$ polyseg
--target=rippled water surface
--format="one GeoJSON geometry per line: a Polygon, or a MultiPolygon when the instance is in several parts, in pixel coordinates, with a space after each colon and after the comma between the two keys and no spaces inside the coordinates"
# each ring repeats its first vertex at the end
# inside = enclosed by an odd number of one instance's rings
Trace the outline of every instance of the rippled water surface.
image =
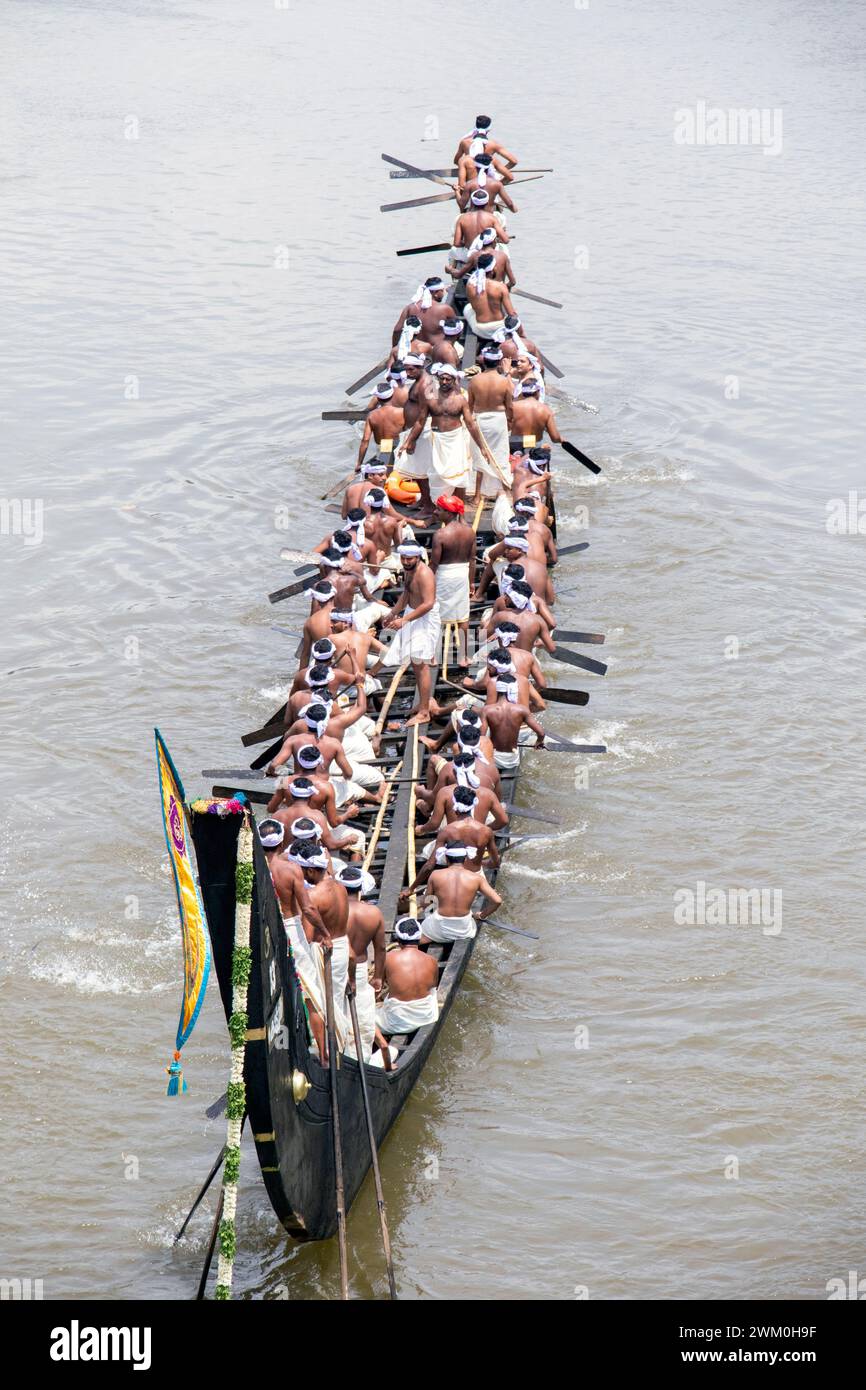
{"type": "MultiPolygon", "coordinates": [[[[152,765],[152,724],[160,724],[192,795],[206,789],[198,769],[240,761],[239,736],[274,708],[291,669],[291,643],[270,624],[300,622],[301,608],[264,599],[285,577],[277,550],[326,533],[319,493],[352,462],[353,427],[318,418],[383,351],[392,320],[435,260],[396,261],[394,249],[444,239],[450,218],[440,205],[381,216],[378,203],[427,190],[388,178],[379,152],[442,166],[482,104],[527,165],[554,165],[555,174],[516,191],[514,264],[523,285],[565,303],[562,313],[523,301],[528,331],[567,374],[557,406],[568,433],[604,466],[600,480],[559,463],[560,538],[576,540],[587,507],[591,549],[557,571],[562,620],[607,633],[608,678],[556,678],[593,689],[587,711],[551,706],[550,726],[609,744],[584,777],[568,755],[529,754],[520,797],[560,818],[557,829],[513,852],[502,879],[510,919],[535,926],[541,942],[486,935],[435,1054],[382,1156],[400,1292],[430,1298],[823,1297],[827,1280],[863,1265],[863,545],[863,536],[827,532],[827,503],[862,485],[863,7],[746,0],[524,5],[500,0],[496,39],[500,77],[471,92],[472,52],[448,35],[466,6],[257,5],[226,0],[12,0],[4,7],[0,239],[6,276],[3,495],[41,502],[43,537],[1,536],[4,732],[2,1018],[16,1055],[3,1080],[3,1274],[44,1278],[45,1296],[188,1298],[195,1289],[212,1206],[176,1250],[171,1236],[223,1139],[202,1111],[225,1087],[229,1050],[215,988],[185,1056],[190,1096],[167,1103],[163,1075],[177,1019],[181,953],[152,765]],[[782,110],[782,150],[677,145],[673,112],[698,103],[782,110]],[[771,927],[678,924],[674,894],[698,884],[781,892],[783,912],[771,927]],[[288,538],[273,522],[284,502],[293,508],[288,538]]],[[[334,1297],[336,1249],[289,1246],[271,1214],[250,1148],[244,1150],[236,1285],[243,1296],[334,1297]]],[[[349,1218],[353,1293],[378,1298],[385,1290],[373,1198],[366,1188],[349,1218]]]]}

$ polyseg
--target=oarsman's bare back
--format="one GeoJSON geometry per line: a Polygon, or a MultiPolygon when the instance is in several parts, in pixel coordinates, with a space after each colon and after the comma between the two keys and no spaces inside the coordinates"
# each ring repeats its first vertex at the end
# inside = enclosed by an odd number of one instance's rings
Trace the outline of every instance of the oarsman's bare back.
{"type": "Polygon", "coordinates": [[[506,244],[510,241],[509,235],[498,216],[487,207],[483,208],[470,207],[456,219],[452,243],[455,248],[469,248],[481,232],[491,227],[495,230],[498,242],[506,244]]]}
{"type": "Polygon", "coordinates": [[[385,969],[389,996],[397,1000],[409,1001],[422,998],[438,984],[438,966],[436,960],[413,945],[406,945],[387,953],[385,969]]]}
{"type": "Polygon", "coordinates": [[[488,900],[485,909],[477,914],[477,920],[483,920],[502,903],[502,898],[489,884],[485,876],[477,868],[470,869],[461,864],[451,864],[446,867],[435,869],[428,878],[428,893],[437,899],[437,912],[444,917],[454,918],[461,917],[470,912],[476,896],[480,893],[488,900]]]}
{"type": "Polygon", "coordinates": [[[363,462],[371,441],[374,441],[379,452],[391,452],[397,439],[405,426],[403,405],[394,405],[393,400],[388,400],[369,412],[366,419],[358,455],[359,466],[363,462]]]}
{"type": "Polygon", "coordinates": [[[553,411],[546,402],[541,402],[536,395],[526,395],[522,394],[514,399],[513,410],[514,434],[525,441],[530,438],[539,444],[546,434],[552,442],[561,443],[561,437],[553,411]]]}
{"type": "Polygon", "coordinates": [[[494,640],[498,628],[504,623],[510,623],[518,628],[519,635],[511,646],[517,647],[530,653],[538,641],[549,651],[554,650],[555,644],[550,637],[548,627],[539,614],[525,610],[521,612],[505,609],[493,614],[486,632],[487,640],[494,640]]]}

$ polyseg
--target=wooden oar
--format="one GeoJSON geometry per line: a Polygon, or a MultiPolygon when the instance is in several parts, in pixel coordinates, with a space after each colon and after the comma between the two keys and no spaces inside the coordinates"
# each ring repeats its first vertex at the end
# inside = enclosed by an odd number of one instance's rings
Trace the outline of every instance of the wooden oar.
{"type": "Polygon", "coordinates": [[[321,416],[322,420],[332,420],[356,422],[365,420],[367,415],[367,411],[363,409],[347,409],[345,410],[330,410],[321,412],[321,416]]]}
{"type": "Polygon", "coordinates": [[[354,469],[337,483],[332,486],[326,493],[321,496],[320,500],[325,501],[335,496],[339,492],[343,491],[355,479],[356,474],[354,469]]]}
{"type": "MultiPolygon", "coordinates": [[[[584,754],[597,754],[606,753],[607,749],[605,745],[576,744],[560,735],[547,732],[547,737],[556,740],[551,744],[545,743],[543,751],[563,751],[576,752],[584,754]]],[[[523,749],[536,750],[537,744],[526,744],[521,746],[523,749]]]]}
{"type": "Polygon", "coordinates": [[[450,180],[436,173],[423,170],[415,166],[383,153],[381,157],[383,161],[392,164],[416,177],[424,178],[449,188],[454,192],[454,185],[450,180]]]}
{"type": "MultiPolygon", "coordinates": [[[[413,208],[453,200],[456,196],[455,191],[387,204],[380,205],[380,212],[413,208]]],[[[543,174],[536,174],[528,177],[513,180],[511,186],[542,178],[543,174]]]]}
{"type": "Polygon", "coordinates": [[[369,371],[346,389],[346,394],[351,396],[357,392],[361,387],[365,385],[375,376],[385,369],[388,365],[389,357],[386,357],[369,371]]]}
{"type": "Polygon", "coordinates": [[[558,548],[557,553],[558,558],[581,552],[589,548],[590,542],[581,542],[558,548]]]}
{"type": "Polygon", "coordinates": [[[601,472],[601,468],[572,444],[568,441],[563,440],[562,445],[563,449],[593,473],[598,474],[601,472]]]}
{"type": "Polygon", "coordinates": [[[268,595],[269,602],[274,604],[296,595],[307,589],[313,588],[316,581],[312,578],[308,577],[299,580],[268,595]]]}
{"type": "MultiPolygon", "coordinates": [[[[421,170],[418,174],[393,170],[389,171],[389,177],[393,179],[416,178],[420,175],[427,176],[431,174],[435,174],[447,177],[455,177],[458,171],[455,165],[448,168],[442,168],[426,170],[421,170]]],[[[549,172],[554,172],[554,168],[521,168],[520,172],[524,174],[535,173],[541,174],[549,172]]]]}
{"type": "Polygon", "coordinates": [[[224,1201],[224,1189],[221,1188],[208,1246],[196,1296],[196,1301],[203,1301],[209,1273],[222,1217],[224,1201]]]}
{"type": "Polygon", "coordinates": [[[510,817],[520,817],[551,825],[558,826],[562,823],[560,820],[513,804],[509,802],[503,803],[504,808],[510,817]]]}
{"type": "MultiPolygon", "coordinates": [[[[288,563],[302,563],[307,571],[311,568],[318,569],[321,563],[321,555],[317,551],[301,550],[289,547],[282,547],[279,553],[280,559],[288,563]]],[[[296,574],[301,572],[297,569],[296,574]]]]}
{"type": "Polygon", "coordinates": [[[557,646],[553,652],[546,653],[555,659],[584,670],[590,671],[603,676],[608,668],[606,664],[578,653],[573,652],[566,648],[557,646]]]}
{"type": "Polygon", "coordinates": [[[451,242],[443,242],[417,247],[402,249],[396,251],[397,257],[403,257],[421,254],[432,253],[451,249],[451,242]]]}
{"type": "Polygon", "coordinates": [[[550,359],[546,357],[544,353],[538,352],[543,364],[548,372],[558,379],[563,379],[565,375],[550,359]]]}
{"type": "MultiPolygon", "coordinates": [[[[588,692],[578,690],[560,689],[552,687],[548,687],[538,692],[545,701],[581,706],[585,706],[588,702],[590,697],[588,692]]],[[[468,688],[441,677],[438,683],[444,683],[465,694],[468,688]]]]}
{"type": "Polygon", "coordinates": [[[513,288],[510,294],[528,298],[536,302],[555,308],[562,309],[563,305],[560,303],[521,289],[513,288]]]}
{"type": "Polygon", "coordinates": [[[494,927],[504,931],[537,940],[541,939],[538,934],[489,918],[478,918],[480,923],[494,927]]]}
{"type": "Polygon", "coordinates": [[[174,1239],[173,1244],[177,1244],[183,1236],[189,1222],[206,1194],[224,1159],[227,1147],[224,1144],[209,1174],[195,1199],[174,1239]]]}
{"type": "Polygon", "coordinates": [[[339,1112],[336,1035],[335,1031],[332,968],[332,946],[327,946],[323,949],[328,1057],[335,1170],[335,1187],[341,1283],[341,1300],[348,1300],[348,1276],[345,1199],[341,1129],[339,1112]]]}
{"type": "Polygon", "coordinates": [[[397,1295],[390,1241],[386,1218],[385,1205],[375,1135],[367,1086],[361,1036],[354,990],[347,994],[355,1040],[355,1044],[368,1137],[371,1154],[377,1205],[391,1299],[396,1299],[397,1295]]]}
{"type": "Polygon", "coordinates": [[[557,626],[552,633],[555,639],[586,644],[603,644],[605,641],[605,634],[593,633],[567,629],[561,629],[557,626]]]}

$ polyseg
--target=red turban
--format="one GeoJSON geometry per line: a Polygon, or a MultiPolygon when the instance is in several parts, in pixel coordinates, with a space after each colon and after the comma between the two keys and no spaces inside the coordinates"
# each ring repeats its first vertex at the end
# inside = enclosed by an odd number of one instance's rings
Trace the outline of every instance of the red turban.
{"type": "Polygon", "coordinates": [[[463,501],[459,497],[442,495],[436,499],[436,506],[441,509],[453,513],[462,515],[465,511],[465,506],[463,501]]]}

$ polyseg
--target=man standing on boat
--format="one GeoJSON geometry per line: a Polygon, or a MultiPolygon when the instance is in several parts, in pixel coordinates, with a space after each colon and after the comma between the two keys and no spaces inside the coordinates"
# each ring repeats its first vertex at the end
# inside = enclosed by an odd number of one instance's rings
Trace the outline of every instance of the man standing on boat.
{"type": "MultiPolygon", "coordinates": [[[[301,868],[310,900],[317,909],[331,936],[331,963],[335,1028],[339,1049],[344,1049],[350,1033],[345,1011],[345,993],[348,980],[349,956],[348,922],[349,918],[348,896],[344,887],[328,874],[328,861],[326,852],[320,845],[310,841],[294,841],[288,852],[289,860],[301,868]]],[[[321,949],[314,946],[314,951],[321,949]]]]}
{"type": "Polygon", "coordinates": [[[476,268],[466,279],[467,302],[463,313],[471,330],[481,339],[493,339],[505,330],[505,315],[513,312],[513,306],[508,288],[502,280],[497,278],[495,257],[488,251],[478,257],[476,268]]]}
{"type": "Polygon", "coordinates": [[[366,418],[358,455],[357,471],[362,467],[371,439],[375,442],[379,456],[392,454],[396,443],[405,426],[403,406],[394,404],[395,386],[389,381],[380,381],[376,388],[377,407],[369,412],[366,418]]]}
{"type": "MultiPolygon", "coordinates": [[[[349,865],[337,873],[337,879],[347,891],[349,911],[348,934],[350,949],[348,973],[349,992],[354,992],[364,1062],[370,1062],[377,1032],[376,1019],[376,997],[384,989],[386,939],[384,917],[376,904],[363,901],[364,879],[370,877],[357,865],[349,865]],[[373,979],[369,975],[368,958],[371,945],[373,949],[373,979]]],[[[357,1056],[353,1032],[346,1047],[347,1055],[357,1056]]],[[[387,1052],[383,1048],[383,1059],[387,1052]]]]}
{"type": "Polygon", "coordinates": [[[540,400],[540,381],[534,374],[526,377],[522,382],[519,395],[515,396],[513,406],[512,447],[526,449],[540,445],[545,433],[553,443],[561,443],[562,439],[553,411],[547,403],[540,400]]]}
{"type": "Polygon", "coordinates": [[[433,537],[430,556],[430,567],[435,576],[437,602],[441,622],[457,622],[460,633],[459,668],[468,670],[468,627],[470,612],[470,593],[474,583],[476,559],[476,539],[474,529],[464,520],[465,504],[459,497],[443,495],[436,500],[437,515],[442,524],[433,537]]]}
{"type": "Polygon", "coordinates": [[[475,502],[481,497],[494,498],[510,488],[511,476],[509,440],[512,429],[513,395],[510,379],[501,369],[503,354],[497,343],[489,342],[483,346],[479,355],[480,371],[468,377],[468,398],[470,407],[497,465],[492,469],[473,441],[470,447],[477,476],[475,502]]]}
{"type": "Polygon", "coordinates": [[[435,659],[441,627],[434,574],[423,560],[424,548],[414,543],[402,543],[397,550],[403,565],[404,586],[402,595],[383,625],[397,634],[386,653],[373,669],[374,675],[381,665],[395,668],[411,661],[418,691],[418,710],[407,722],[408,726],[429,722],[432,687],[431,662],[435,659]]]}
{"type": "Polygon", "coordinates": [[[405,454],[411,456],[429,418],[431,427],[431,467],[441,485],[465,499],[466,488],[471,478],[471,463],[466,432],[476,443],[486,461],[495,469],[495,460],[483,437],[466,398],[459,388],[456,370],[440,364],[434,371],[440,387],[432,400],[424,398],[416,422],[397,452],[398,460],[405,454]]]}
{"type": "Polygon", "coordinates": [[[401,917],[395,923],[393,935],[399,949],[387,952],[385,967],[387,994],[377,1012],[377,1022],[383,1033],[390,1035],[412,1033],[421,1027],[435,1023],[439,1015],[437,991],[438,981],[438,966],[436,960],[419,949],[421,929],[418,919],[411,917],[401,917]]]}

